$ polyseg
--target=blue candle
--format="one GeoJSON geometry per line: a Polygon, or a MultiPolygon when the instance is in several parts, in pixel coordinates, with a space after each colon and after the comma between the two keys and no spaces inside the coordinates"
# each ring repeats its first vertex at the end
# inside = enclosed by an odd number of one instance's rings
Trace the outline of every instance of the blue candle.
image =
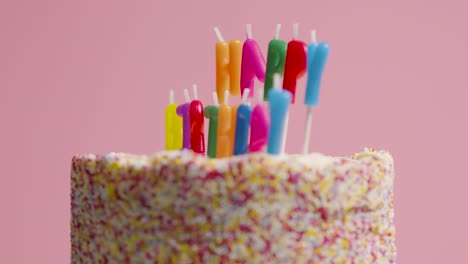
{"type": "Polygon", "coordinates": [[[238,107],[237,114],[237,118],[236,125],[235,136],[234,155],[241,155],[247,153],[248,145],[248,138],[251,116],[252,111],[251,107],[246,104],[242,104],[238,107]]]}
{"type": "Polygon", "coordinates": [[[305,96],[304,103],[309,106],[316,106],[318,105],[320,89],[320,84],[323,71],[328,57],[329,51],[329,45],[323,42],[318,44],[314,43],[309,44],[308,49],[308,76],[305,96]]]}
{"type": "Polygon", "coordinates": [[[292,96],[290,92],[284,89],[280,89],[276,88],[270,90],[268,96],[268,100],[270,103],[270,129],[268,137],[268,145],[267,150],[269,154],[279,154],[281,150],[282,137],[283,129],[285,121],[289,106],[291,102],[292,96]]]}

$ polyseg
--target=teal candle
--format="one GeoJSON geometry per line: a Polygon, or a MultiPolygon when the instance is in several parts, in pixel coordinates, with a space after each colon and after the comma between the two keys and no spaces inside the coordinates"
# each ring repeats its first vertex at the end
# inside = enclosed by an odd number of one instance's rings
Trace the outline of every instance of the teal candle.
{"type": "Polygon", "coordinates": [[[311,43],[308,47],[308,76],[304,101],[305,104],[309,106],[317,106],[319,101],[320,87],[321,79],[326,62],[328,57],[329,51],[329,45],[326,43],[311,43]]]}
{"type": "Polygon", "coordinates": [[[281,150],[282,137],[287,113],[292,99],[292,95],[289,91],[282,89],[274,88],[269,91],[268,97],[270,109],[270,129],[268,137],[268,145],[267,150],[269,154],[279,154],[281,150]]]}

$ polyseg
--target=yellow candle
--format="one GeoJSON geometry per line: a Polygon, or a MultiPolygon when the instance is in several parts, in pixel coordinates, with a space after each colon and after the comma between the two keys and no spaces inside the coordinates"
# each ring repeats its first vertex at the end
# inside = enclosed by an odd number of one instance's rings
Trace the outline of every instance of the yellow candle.
{"type": "Polygon", "coordinates": [[[231,40],[229,44],[225,42],[220,33],[217,27],[215,30],[219,40],[216,45],[216,89],[217,93],[220,103],[224,103],[224,91],[227,90],[234,96],[240,96],[240,74],[241,70],[242,48],[243,45],[241,41],[237,40],[231,40]]]}
{"type": "Polygon", "coordinates": [[[172,89],[170,92],[170,104],[166,107],[165,112],[165,130],[166,136],[165,140],[166,144],[166,150],[178,150],[182,148],[182,118],[177,115],[176,110],[178,105],[174,103],[174,93],[172,89]]]}

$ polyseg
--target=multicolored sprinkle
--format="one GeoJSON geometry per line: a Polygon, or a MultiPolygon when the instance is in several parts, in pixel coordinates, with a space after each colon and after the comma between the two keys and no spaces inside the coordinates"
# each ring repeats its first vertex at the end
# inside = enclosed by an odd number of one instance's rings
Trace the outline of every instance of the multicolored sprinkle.
{"type": "Polygon", "coordinates": [[[71,177],[71,201],[72,221],[71,225],[72,263],[303,263],[395,263],[396,257],[393,200],[393,161],[390,155],[383,151],[366,150],[349,158],[337,158],[314,154],[306,156],[294,155],[280,157],[263,154],[253,154],[223,159],[211,159],[186,151],[163,152],[152,156],[140,156],[114,153],[104,156],[80,155],[73,158],[71,177]]]}

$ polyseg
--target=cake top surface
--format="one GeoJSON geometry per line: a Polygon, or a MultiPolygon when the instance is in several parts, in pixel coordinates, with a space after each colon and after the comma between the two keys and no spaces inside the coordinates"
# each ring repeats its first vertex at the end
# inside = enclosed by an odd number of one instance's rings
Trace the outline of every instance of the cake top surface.
{"type": "Polygon", "coordinates": [[[296,164],[311,169],[324,169],[330,166],[334,166],[339,161],[359,162],[364,157],[373,157],[383,163],[393,166],[393,159],[389,152],[382,150],[377,150],[365,148],[363,152],[356,153],[348,157],[341,157],[329,156],[319,153],[312,153],[304,155],[300,154],[278,155],[270,155],[266,153],[253,153],[225,158],[217,158],[213,159],[200,155],[196,154],[189,150],[167,151],[163,151],[150,155],[141,155],[118,152],[112,152],[106,155],[88,154],[80,154],[75,156],[74,159],[83,160],[105,160],[109,162],[116,162],[122,165],[132,166],[137,168],[142,167],[151,167],[157,160],[166,159],[180,159],[187,162],[192,160],[199,164],[205,162],[218,167],[223,167],[228,165],[229,163],[244,162],[251,160],[267,160],[273,163],[281,163],[286,162],[291,165],[296,164]]]}

